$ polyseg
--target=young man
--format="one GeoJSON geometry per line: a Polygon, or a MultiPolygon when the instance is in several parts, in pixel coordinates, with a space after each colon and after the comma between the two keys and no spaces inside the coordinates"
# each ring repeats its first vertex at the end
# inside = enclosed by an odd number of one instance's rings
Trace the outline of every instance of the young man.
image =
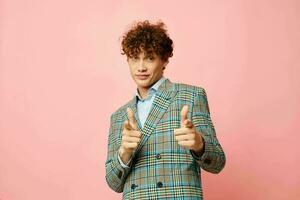
{"type": "Polygon", "coordinates": [[[126,55],[131,75],[137,86],[136,95],[128,102],[115,111],[111,116],[108,143],[108,153],[105,165],[106,169],[106,180],[110,188],[119,193],[123,192],[123,199],[203,199],[201,177],[201,168],[212,173],[218,173],[225,167],[225,155],[216,135],[214,127],[210,117],[210,113],[206,93],[203,88],[181,83],[174,83],[163,76],[163,72],[173,52],[173,42],[169,37],[163,23],[152,24],[147,21],[135,23],[129,31],[124,34],[122,42],[122,54],[126,55]]]}

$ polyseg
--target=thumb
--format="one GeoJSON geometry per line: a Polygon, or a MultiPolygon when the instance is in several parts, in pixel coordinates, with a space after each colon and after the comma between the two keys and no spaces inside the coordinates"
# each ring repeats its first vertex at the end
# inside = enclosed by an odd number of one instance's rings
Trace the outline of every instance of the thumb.
{"type": "Polygon", "coordinates": [[[187,114],[188,116],[189,106],[188,105],[184,105],[182,108],[181,113],[181,126],[184,126],[185,124],[185,122],[188,118],[187,114]]]}
{"type": "Polygon", "coordinates": [[[138,128],[134,113],[131,108],[128,107],[127,109],[127,113],[129,121],[129,123],[132,128],[132,129],[137,130],[138,130],[138,128]]]}
{"type": "Polygon", "coordinates": [[[189,128],[193,128],[194,126],[191,120],[190,119],[186,119],[183,123],[182,126],[189,128]]]}

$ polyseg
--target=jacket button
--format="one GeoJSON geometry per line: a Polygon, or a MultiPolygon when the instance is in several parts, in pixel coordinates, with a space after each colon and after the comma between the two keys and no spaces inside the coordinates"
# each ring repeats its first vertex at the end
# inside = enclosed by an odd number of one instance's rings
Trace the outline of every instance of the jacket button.
{"type": "Polygon", "coordinates": [[[158,182],[157,185],[158,188],[160,188],[164,185],[163,184],[162,182],[158,182]]]}
{"type": "Polygon", "coordinates": [[[204,160],[204,164],[205,163],[209,165],[211,163],[211,159],[207,158],[204,160]]]}
{"type": "Polygon", "coordinates": [[[131,190],[132,188],[133,190],[138,186],[136,184],[132,184],[131,186],[131,190]]]}
{"type": "Polygon", "coordinates": [[[156,159],[159,159],[157,160],[161,159],[161,154],[157,154],[156,157],[156,159]]]}

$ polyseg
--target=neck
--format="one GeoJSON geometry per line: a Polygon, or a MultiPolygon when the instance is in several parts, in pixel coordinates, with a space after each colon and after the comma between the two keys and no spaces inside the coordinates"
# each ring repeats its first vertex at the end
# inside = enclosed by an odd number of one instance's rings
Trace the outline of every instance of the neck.
{"type": "Polygon", "coordinates": [[[143,100],[144,99],[147,97],[148,93],[148,92],[150,88],[138,88],[139,94],[143,100]]]}
{"type": "Polygon", "coordinates": [[[148,92],[152,86],[158,82],[162,77],[161,75],[161,77],[157,79],[154,83],[151,84],[153,85],[146,87],[138,87],[138,90],[140,95],[142,99],[144,99],[148,96],[148,92]]]}

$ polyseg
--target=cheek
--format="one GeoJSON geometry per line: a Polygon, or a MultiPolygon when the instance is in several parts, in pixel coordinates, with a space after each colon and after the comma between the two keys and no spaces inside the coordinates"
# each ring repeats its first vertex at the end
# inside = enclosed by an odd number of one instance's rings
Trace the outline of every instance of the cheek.
{"type": "Polygon", "coordinates": [[[159,70],[160,67],[156,64],[154,64],[150,67],[152,68],[148,68],[151,69],[152,72],[155,73],[159,72],[160,68],[159,70]]]}
{"type": "Polygon", "coordinates": [[[132,68],[130,68],[131,75],[132,74],[134,73],[134,69],[132,68]]]}
{"type": "Polygon", "coordinates": [[[153,73],[158,74],[159,74],[163,71],[161,66],[157,66],[153,71],[153,73]]]}

